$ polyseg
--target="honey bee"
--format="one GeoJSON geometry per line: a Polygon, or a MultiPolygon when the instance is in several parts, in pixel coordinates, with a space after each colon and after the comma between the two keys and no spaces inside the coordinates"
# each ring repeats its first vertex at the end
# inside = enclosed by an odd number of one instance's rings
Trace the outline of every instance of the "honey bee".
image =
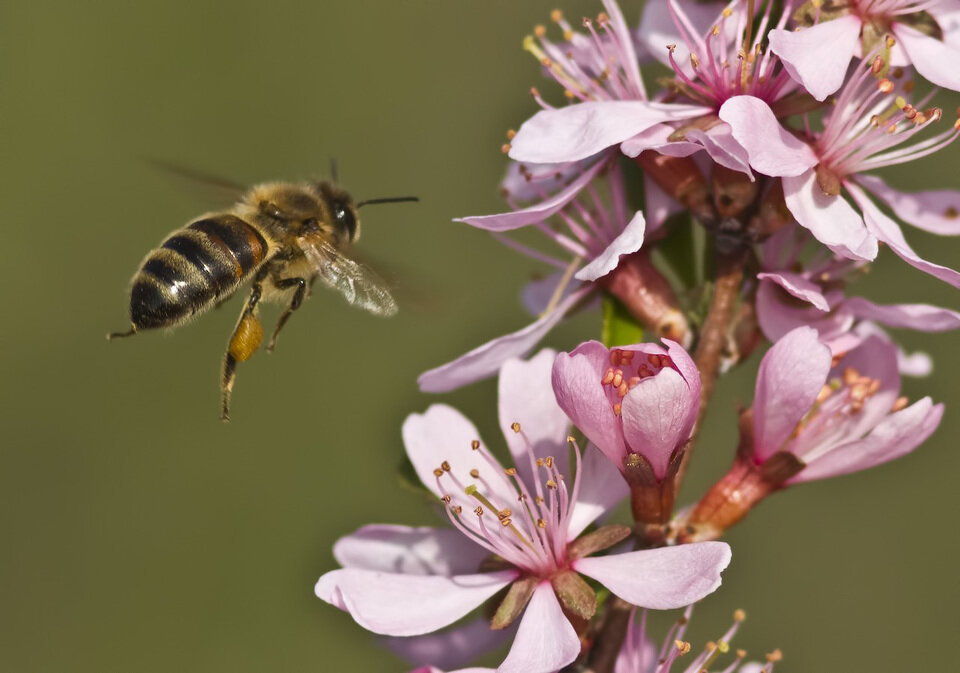
{"type": "Polygon", "coordinates": [[[108,334],[107,339],[131,336],[141,330],[177,327],[225,301],[247,281],[252,279],[249,293],[224,355],[220,385],[222,399],[221,418],[227,422],[238,362],[247,361],[263,342],[263,329],[258,317],[259,304],[265,300],[286,303],[266,348],[268,352],[274,350],[279,333],[310,292],[316,279],[342,294],[349,303],[377,315],[390,316],[397,312],[397,305],[384,281],[367,267],[349,258],[344,252],[360,235],[359,208],[370,204],[419,200],[415,197],[380,198],[357,202],[333,181],[289,183],[283,182],[260,184],[244,192],[231,210],[206,214],[172,233],[154,250],[147,255],[130,284],[130,330],[108,334]]]}

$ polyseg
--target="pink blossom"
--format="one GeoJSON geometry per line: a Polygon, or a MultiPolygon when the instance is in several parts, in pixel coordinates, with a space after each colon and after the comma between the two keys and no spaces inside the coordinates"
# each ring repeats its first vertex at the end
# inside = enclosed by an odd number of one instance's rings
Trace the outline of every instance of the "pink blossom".
{"type": "Polygon", "coordinates": [[[729,559],[729,548],[721,542],[592,556],[629,535],[626,526],[605,526],[583,536],[584,529],[626,494],[618,473],[592,448],[582,460],[575,444],[576,468],[568,464],[567,420],[554,400],[549,382],[554,354],[546,350],[528,362],[507,362],[500,377],[500,421],[518,468],[504,469],[479,439],[476,428],[458,412],[446,405],[433,405],[423,414],[410,415],[404,424],[403,436],[408,455],[423,484],[443,502],[453,529],[416,529],[400,526],[368,526],[338,541],[333,552],[344,567],[324,574],[315,586],[318,597],[348,612],[361,625],[378,634],[407,637],[430,633],[460,620],[504,588],[509,588],[490,625],[500,628],[519,622],[510,652],[497,671],[552,672],[572,662],[580,652],[580,639],[564,610],[588,620],[596,609],[596,596],[580,575],[591,577],[628,602],[661,610],[688,604],[715,590],[729,559]]]}
{"type": "Polygon", "coordinates": [[[890,204],[897,204],[897,215],[913,225],[940,234],[960,234],[960,224],[954,222],[960,203],[960,192],[946,190],[910,195],[893,190],[879,179],[863,172],[918,159],[939,150],[955,140],[960,130],[960,120],[951,129],[906,146],[902,146],[943,116],[940,108],[922,109],[905,102],[906,84],[880,76],[884,65],[877,58],[862,62],[839,94],[833,110],[826,116],[822,131],[815,134],[808,126],[806,136],[813,138],[809,145],[769,142],[755,135],[758,116],[772,116],[765,103],[753,97],[734,98],[726,102],[719,115],[731,126],[733,135],[750,154],[750,164],[757,170],[782,178],[785,203],[797,221],[834,252],[848,259],[869,260],[875,258],[881,241],[909,264],[956,287],[960,286],[960,272],[922,259],[907,243],[898,224],[881,210],[868,193],[890,204]],[[797,168],[806,165],[806,169],[797,174],[797,168]],[[852,198],[853,206],[844,196],[852,198]]]}
{"type": "Polygon", "coordinates": [[[699,406],[700,380],[695,364],[680,345],[665,339],[666,348],[648,343],[609,349],[595,341],[584,343],[570,353],[561,353],[554,364],[553,383],[558,403],[578,428],[622,471],[628,454],[639,454],[649,462],[657,479],[662,480],[667,476],[678,449],[682,448],[691,434],[699,406]]]}
{"type": "MultiPolygon", "coordinates": [[[[816,329],[822,342],[829,346],[834,357],[840,356],[862,343],[870,334],[881,333],[878,328],[865,327],[867,323],[877,323],[888,327],[937,332],[960,328],[960,314],[951,310],[921,303],[909,304],[879,305],[860,297],[847,297],[844,290],[845,284],[863,274],[865,265],[862,261],[843,259],[824,250],[803,264],[799,255],[810,236],[807,231],[796,227],[785,227],[765,242],[763,248],[763,271],[757,275],[759,282],[756,299],[758,321],[766,337],[775,342],[797,327],[807,325],[816,329]]],[[[914,360],[898,351],[902,373],[922,373],[908,367],[914,360]]]]}
{"type": "Polygon", "coordinates": [[[794,30],[777,29],[770,32],[770,49],[780,57],[793,78],[800,82],[818,100],[822,101],[842,86],[851,59],[860,54],[872,52],[887,33],[892,33],[897,41],[892,54],[892,64],[899,66],[912,64],[920,74],[936,85],[954,90],[960,90],[960,78],[956,66],[960,53],[960,8],[948,0],[854,0],[845,4],[822,10],[811,25],[794,30]]]}
{"type": "Polygon", "coordinates": [[[815,329],[799,326],[776,343],[764,357],[758,374],[753,409],[753,461],[762,465],[778,454],[789,454],[796,459],[795,474],[785,479],[784,483],[791,484],[839,475],[868,468],[900,457],[912,451],[930,436],[939,424],[943,411],[943,404],[934,405],[928,396],[909,406],[901,397],[896,348],[888,342],[871,336],[832,367],[832,353],[818,338],[815,329]]]}
{"type": "MultiPolygon", "coordinates": [[[[702,673],[730,651],[730,644],[746,617],[742,610],[735,611],[733,623],[719,639],[712,641],[698,653],[688,659],[684,659],[692,650],[691,644],[683,639],[686,631],[689,627],[693,606],[689,606],[684,612],[683,616],[669,628],[661,646],[657,648],[646,632],[647,611],[639,611],[640,618],[635,618],[638,611],[634,610],[624,643],[615,665],[614,673],[670,673],[676,663],[683,667],[681,673],[702,673]]],[[[754,662],[744,663],[745,651],[737,650],[735,660],[722,669],[724,673],[772,673],[775,662],[783,658],[779,650],[769,653],[765,664],[754,662]]]]}
{"type": "Polygon", "coordinates": [[[421,390],[428,392],[443,392],[492,375],[508,358],[524,356],[567,315],[599,291],[598,281],[616,268],[621,257],[639,251],[645,238],[646,222],[642,212],[629,210],[621,168],[613,161],[601,160],[585,167],[581,164],[535,166],[531,169],[519,164],[512,164],[504,184],[508,202],[515,210],[503,214],[462,218],[460,221],[491,232],[506,245],[553,268],[555,273],[527,290],[524,297],[526,305],[538,316],[537,320],[521,330],[492,340],[445,364],[423,373],[418,380],[421,390]],[[572,256],[572,260],[564,260],[508,238],[503,233],[522,227],[535,227],[565,256],[572,256]],[[532,205],[522,206],[516,199],[531,196],[537,199],[532,205]],[[548,224],[549,217],[563,226],[558,229],[548,224]],[[567,185],[561,181],[569,174],[575,176],[567,185]],[[608,204],[602,199],[601,190],[609,196],[608,204]]]}

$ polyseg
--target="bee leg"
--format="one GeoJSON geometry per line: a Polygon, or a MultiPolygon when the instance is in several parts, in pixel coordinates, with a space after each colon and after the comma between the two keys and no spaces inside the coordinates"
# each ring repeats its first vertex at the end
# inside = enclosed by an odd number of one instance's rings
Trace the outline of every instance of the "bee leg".
{"type": "Polygon", "coordinates": [[[306,298],[312,297],[313,288],[316,281],[320,274],[313,274],[308,281],[308,285],[306,298]]]}
{"type": "Polygon", "coordinates": [[[137,333],[136,325],[131,325],[131,327],[128,331],[124,332],[114,332],[108,333],[106,337],[108,341],[118,338],[128,337],[133,335],[137,333]]]}
{"type": "Polygon", "coordinates": [[[274,350],[279,333],[293,312],[299,308],[307,292],[308,285],[306,279],[299,277],[278,279],[273,280],[275,287],[282,290],[296,287],[296,290],[292,298],[290,303],[280,317],[271,338],[266,348],[269,353],[274,350]]]}
{"type": "Polygon", "coordinates": [[[257,309],[262,293],[262,279],[265,274],[259,273],[251,286],[251,290],[235,329],[230,339],[224,358],[221,383],[222,403],[221,420],[229,421],[229,410],[231,394],[235,381],[237,363],[245,361],[251,357],[262,341],[263,329],[256,315],[257,309]]]}

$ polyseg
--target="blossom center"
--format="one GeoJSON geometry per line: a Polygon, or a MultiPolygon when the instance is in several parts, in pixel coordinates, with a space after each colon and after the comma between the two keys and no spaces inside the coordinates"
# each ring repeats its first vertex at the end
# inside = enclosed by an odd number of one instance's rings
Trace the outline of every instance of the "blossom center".
{"type": "Polygon", "coordinates": [[[629,391],[637,385],[645,378],[655,375],[665,367],[671,366],[672,362],[668,356],[657,354],[646,354],[634,351],[619,349],[610,349],[610,365],[604,372],[600,380],[601,385],[616,415],[620,417],[622,401],[629,391]]]}

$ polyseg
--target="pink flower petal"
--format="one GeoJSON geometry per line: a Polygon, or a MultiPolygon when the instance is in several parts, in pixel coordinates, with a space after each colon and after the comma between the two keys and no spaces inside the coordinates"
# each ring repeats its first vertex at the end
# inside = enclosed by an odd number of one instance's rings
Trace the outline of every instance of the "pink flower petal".
{"type": "Polygon", "coordinates": [[[350,535],[340,538],[333,547],[334,558],[345,568],[358,568],[405,574],[444,575],[466,574],[475,572],[488,552],[456,530],[374,524],[362,527],[350,535]]]}
{"type": "Polygon", "coordinates": [[[942,235],[960,235],[960,190],[934,190],[911,193],[906,193],[893,189],[880,178],[872,175],[859,175],[856,179],[857,183],[890,206],[897,217],[907,223],[929,232],[942,235]]]}
{"type": "Polygon", "coordinates": [[[496,373],[505,361],[514,357],[521,357],[531,350],[565,315],[594,289],[594,285],[586,285],[559,302],[553,310],[521,330],[495,339],[471,351],[448,363],[423,373],[417,380],[422,391],[436,393],[449,391],[472,382],[486,378],[496,373]]]}
{"type": "MultiPolygon", "coordinates": [[[[438,667],[436,670],[457,668],[489,652],[497,649],[513,637],[515,629],[492,630],[488,619],[480,618],[438,632],[412,637],[385,637],[380,641],[389,650],[414,665],[423,665],[428,662],[438,667]]],[[[468,669],[493,673],[494,669],[468,669]]]]}
{"type": "Polygon", "coordinates": [[[541,222],[558,212],[570,202],[595,176],[607,163],[603,161],[597,161],[562,189],[548,198],[527,208],[500,214],[459,218],[453,221],[462,222],[488,231],[501,232],[511,230],[541,222]]]}
{"type": "Polygon", "coordinates": [[[497,669],[498,673],[549,673],[559,670],[576,659],[580,652],[580,641],[573,627],[564,615],[552,587],[549,582],[543,582],[536,589],[523,615],[513,644],[505,660],[497,669]]]}
{"type": "Polygon", "coordinates": [[[953,44],[949,44],[924,34],[902,23],[896,22],[892,24],[892,31],[918,73],[931,82],[939,86],[956,91],[960,90],[960,73],[957,68],[957,64],[960,60],[960,50],[953,44]]]}
{"type": "Polygon", "coordinates": [[[902,259],[912,266],[941,280],[955,287],[960,287],[960,273],[952,269],[930,262],[919,257],[906,241],[898,224],[885,215],[860,188],[852,184],[846,186],[862,210],[867,227],[874,236],[884,242],[902,259]]]}
{"type": "Polygon", "coordinates": [[[689,438],[689,431],[684,437],[683,433],[691,409],[699,406],[699,400],[693,397],[687,384],[681,375],[672,368],[665,368],[653,376],[644,378],[627,394],[622,403],[622,415],[624,435],[631,450],[644,456],[651,464],[657,478],[661,479],[665,476],[670,456],[674,450],[689,438]]]}
{"type": "MultiPolygon", "coordinates": [[[[694,398],[699,398],[701,386],[699,371],[694,361],[685,348],[681,345],[669,339],[664,338],[662,341],[666,347],[666,353],[671,360],[674,366],[684,379],[689,387],[694,398]]],[[[687,422],[691,431],[698,412],[694,411],[691,418],[687,422]]]]}
{"type": "Polygon", "coordinates": [[[623,465],[626,449],[620,429],[620,422],[613,411],[600,382],[609,361],[608,350],[596,340],[582,344],[570,353],[560,353],[555,360],[552,376],[552,381],[557,402],[572,421],[597,448],[619,467],[623,465]]]}
{"type": "Polygon", "coordinates": [[[768,35],[771,51],[779,56],[786,69],[793,79],[802,84],[819,102],[838,90],[843,83],[850,60],[859,46],[859,38],[862,22],[857,16],[851,14],[796,31],[779,29],[771,30],[768,35]]]}
{"type": "MultiPolygon", "coordinates": [[[[670,68],[667,45],[676,45],[674,52],[674,59],[689,78],[695,75],[689,60],[691,55],[681,34],[680,34],[668,9],[666,0],[650,0],[644,3],[644,9],[639,28],[636,33],[638,40],[652,56],[665,65],[670,68]]],[[[674,7],[688,19],[698,40],[719,22],[720,14],[727,3],[721,2],[702,2],[680,4],[675,2],[674,7]]],[[[726,30],[725,45],[736,38],[736,21],[728,20],[722,24],[726,30]]]]}
{"type": "Polygon", "coordinates": [[[422,414],[410,414],[403,423],[402,436],[407,454],[422,483],[439,498],[447,493],[438,486],[434,470],[446,460],[450,465],[452,474],[465,484],[476,482],[468,474],[475,468],[501,501],[512,502],[516,496],[516,492],[505,484],[502,475],[502,468],[494,469],[471,449],[471,442],[481,439],[479,433],[474,425],[456,409],[442,404],[433,404],[422,414]]]}
{"type": "Polygon", "coordinates": [[[906,328],[932,332],[948,331],[960,328],[960,313],[947,309],[925,304],[878,305],[863,298],[854,297],[845,301],[845,306],[856,314],[860,318],[875,321],[893,328],[906,328]]]}
{"type": "Polygon", "coordinates": [[[643,607],[655,609],[671,609],[686,606],[713,592],[721,583],[720,575],[730,562],[731,554],[729,546],[722,542],[702,542],[669,547],[578,559],[572,565],[576,571],[596,580],[625,601],[643,607]]]}
{"type": "Polygon", "coordinates": [[[583,455],[578,496],[577,500],[570,515],[567,532],[567,539],[572,540],[579,536],[588,526],[624,499],[630,493],[626,483],[616,466],[598,449],[593,445],[589,445],[583,455]]]}
{"type": "MultiPolygon", "coordinates": [[[[852,368],[860,374],[880,381],[880,388],[866,399],[860,412],[851,417],[844,431],[849,438],[859,438],[886,417],[900,393],[900,379],[897,347],[888,337],[874,336],[866,336],[860,345],[848,352],[833,369],[828,378],[842,378],[847,368],[852,368]]],[[[838,433],[837,443],[845,441],[838,433]]]]}
{"type": "Polygon", "coordinates": [[[826,312],[830,310],[830,306],[821,291],[820,286],[810,281],[800,274],[788,272],[764,272],[756,274],[759,280],[769,280],[781,287],[794,297],[811,304],[820,311],[826,312]]]}
{"type": "Polygon", "coordinates": [[[809,411],[827,378],[831,365],[832,355],[830,349],[821,343],[815,330],[809,327],[800,327],[793,330],[773,345],[762,360],[757,377],[753,414],[755,441],[755,456],[762,462],[782,447],[805,414],[809,411]]]}
{"type": "Polygon", "coordinates": [[[643,243],[646,224],[642,211],[637,211],[622,232],[608,245],[606,249],[585,266],[575,273],[574,278],[583,281],[595,281],[611,272],[618,266],[621,256],[630,254],[639,250],[643,243]]]}
{"type": "Polygon", "coordinates": [[[509,156],[514,160],[541,163],[576,161],[596,154],[605,149],[618,144],[658,123],[688,119],[710,113],[710,109],[701,106],[657,103],[641,101],[589,101],[558,108],[540,111],[522,125],[512,141],[509,156]]]}
{"type": "Polygon", "coordinates": [[[517,359],[506,360],[500,372],[498,386],[498,409],[500,426],[512,454],[513,461],[524,480],[529,484],[534,477],[531,473],[528,453],[531,449],[535,458],[545,458],[551,454],[560,464],[561,474],[569,474],[566,440],[570,421],[556,402],[551,380],[555,351],[544,349],[528,361],[517,359]],[[513,431],[510,426],[515,422],[521,423],[522,435],[513,431]]]}
{"type": "MultiPolygon", "coordinates": [[[[644,150],[653,149],[659,151],[663,146],[670,147],[678,144],[669,140],[670,136],[675,132],[674,128],[665,124],[657,124],[635,135],[621,143],[620,150],[626,157],[635,158],[644,150]]],[[[691,146],[685,154],[669,154],[673,156],[687,156],[703,148],[687,143],[691,146]]]]}
{"type": "Polygon", "coordinates": [[[907,408],[892,414],[874,428],[866,438],[838,446],[821,457],[813,461],[788,483],[797,483],[836,476],[869,468],[893,460],[913,451],[935,431],[941,420],[944,408],[942,404],[934,405],[929,397],[925,397],[907,408]]]}
{"type": "MultiPolygon", "coordinates": [[[[771,341],[777,341],[798,326],[808,325],[815,328],[824,342],[832,341],[850,330],[856,320],[853,314],[841,303],[832,311],[825,313],[812,305],[799,306],[791,298],[786,291],[770,280],[762,280],[758,287],[756,303],[759,324],[765,336],[771,341]]],[[[825,298],[828,304],[842,301],[842,291],[832,291],[825,298]]]]}
{"type": "Polygon", "coordinates": [[[318,582],[315,591],[320,598],[329,602],[330,588],[335,586],[345,610],[349,612],[356,622],[368,630],[382,635],[409,636],[432,632],[458,620],[517,578],[519,572],[514,570],[451,577],[397,574],[351,568],[332,571],[324,575],[318,582]]]}
{"type": "Polygon", "coordinates": [[[648,174],[644,174],[644,186],[645,210],[647,217],[647,230],[652,233],[659,230],[669,217],[683,210],[682,206],[662,189],[648,174]]]}
{"type": "Polygon", "coordinates": [[[792,177],[784,177],[782,181],[786,205],[799,223],[806,228],[822,243],[838,254],[849,259],[862,260],[873,260],[877,254],[877,241],[864,224],[863,219],[843,197],[825,195],[817,183],[814,171],[810,170],[800,176],[792,177]]]}
{"type": "MultiPolygon", "coordinates": [[[[730,124],[720,123],[704,132],[697,129],[691,129],[685,133],[687,139],[701,145],[714,162],[732,170],[745,173],[752,181],[754,177],[751,168],[750,157],[744,146],[734,137],[730,124]]],[[[663,154],[667,152],[660,150],[663,154]]]]}
{"type": "Polygon", "coordinates": [[[733,97],[724,102],[719,111],[719,117],[730,126],[734,138],[748,153],[751,166],[761,173],[772,176],[798,176],[817,164],[818,159],[810,147],[783,128],[770,108],[765,102],[753,96],[743,95],[733,97]]]}

